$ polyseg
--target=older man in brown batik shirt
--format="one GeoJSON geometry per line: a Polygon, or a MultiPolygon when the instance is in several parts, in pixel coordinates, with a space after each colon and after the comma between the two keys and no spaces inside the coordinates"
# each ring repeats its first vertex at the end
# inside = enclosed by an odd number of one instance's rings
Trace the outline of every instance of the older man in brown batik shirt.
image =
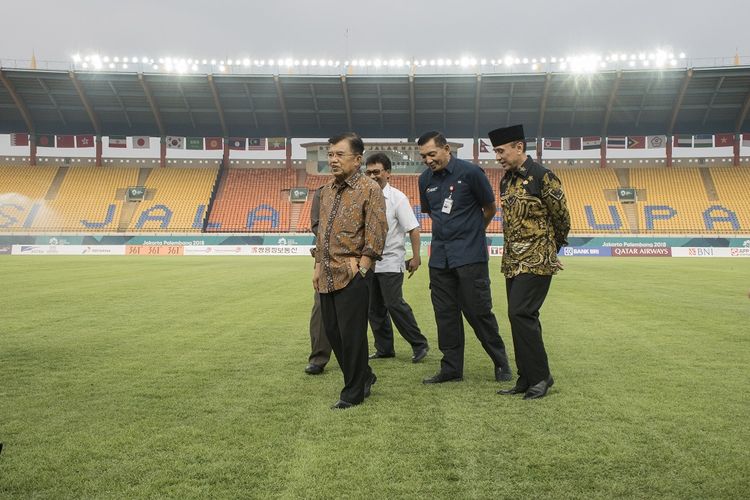
{"type": "Polygon", "coordinates": [[[316,245],[316,263],[312,286],[320,293],[321,307],[325,331],[344,376],[344,385],[339,399],[331,408],[342,409],[362,403],[377,379],[369,366],[367,337],[369,294],[373,263],[381,258],[387,233],[386,208],[382,190],[376,182],[363,175],[359,170],[364,150],[363,142],[357,134],[347,133],[329,139],[328,160],[334,179],[320,189],[320,220],[316,245]]]}

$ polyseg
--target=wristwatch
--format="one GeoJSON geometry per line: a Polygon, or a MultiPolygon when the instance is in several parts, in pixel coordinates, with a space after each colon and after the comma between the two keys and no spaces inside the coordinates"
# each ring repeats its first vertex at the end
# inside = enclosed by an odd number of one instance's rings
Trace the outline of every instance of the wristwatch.
{"type": "Polygon", "coordinates": [[[364,267],[359,267],[359,272],[363,278],[366,277],[367,271],[368,273],[368,268],[364,267]]]}

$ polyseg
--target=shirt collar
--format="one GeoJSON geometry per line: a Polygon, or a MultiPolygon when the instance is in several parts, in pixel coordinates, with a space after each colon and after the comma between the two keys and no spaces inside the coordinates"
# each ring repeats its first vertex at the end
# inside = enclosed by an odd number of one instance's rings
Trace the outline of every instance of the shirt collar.
{"type": "Polygon", "coordinates": [[[455,156],[451,154],[451,158],[444,168],[437,172],[434,172],[431,174],[436,175],[448,175],[453,174],[455,168],[456,162],[457,161],[455,156]]]}
{"type": "Polygon", "coordinates": [[[524,178],[527,178],[529,174],[529,169],[533,161],[529,155],[527,155],[527,157],[523,164],[515,171],[517,175],[518,175],[524,178]]]}
{"type": "MultiPolygon", "coordinates": [[[[343,182],[345,184],[354,189],[359,179],[363,174],[358,170],[357,170],[343,182]]],[[[342,186],[336,178],[331,185],[332,189],[340,189],[342,186]]]]}

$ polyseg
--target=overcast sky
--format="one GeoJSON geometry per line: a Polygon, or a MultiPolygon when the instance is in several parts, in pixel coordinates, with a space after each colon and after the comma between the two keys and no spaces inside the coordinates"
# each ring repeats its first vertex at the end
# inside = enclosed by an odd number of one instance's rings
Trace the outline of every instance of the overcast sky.
{"type": "Polygon", "coordinates": [[[131,0],[119,2],[87,0],[71,1],[3,1],[0,59],[29,59],[33,48],[38,60],[68,60],[74,52],[126,56],[217,58],[232,57],[270,58],[287,57],[350,58],[387,57],[419,58],[471,56],[493,58],[511,53],[523,57],[567,56],[578,53],[639,52],[669,46],[676,52],[684,51],[689,58],[732,57],[738,48],[742,56],[750,56],[750,0],[666,2],[637,0],[613,2],[587,0],[507,2],[502,0],[420,1],[387,0],[379,1],[288,0],[266,1],[131,0]]]}

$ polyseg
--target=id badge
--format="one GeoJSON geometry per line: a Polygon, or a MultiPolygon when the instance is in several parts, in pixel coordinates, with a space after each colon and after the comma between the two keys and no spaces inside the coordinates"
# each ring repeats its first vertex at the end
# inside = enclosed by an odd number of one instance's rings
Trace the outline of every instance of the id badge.
{"type": "Polygon", "coordinates": [[[452,198],[446,198],[443,205],[442,209],[442,213],[450,214],[451,212],[453,202],[452,198]]]}

